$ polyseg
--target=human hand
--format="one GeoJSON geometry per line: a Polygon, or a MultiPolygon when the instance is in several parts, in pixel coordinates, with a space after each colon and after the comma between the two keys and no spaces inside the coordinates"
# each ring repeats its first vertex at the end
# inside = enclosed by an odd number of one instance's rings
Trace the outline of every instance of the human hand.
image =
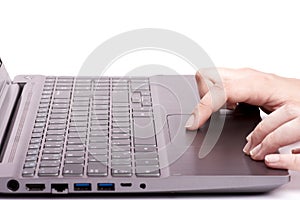
{"type": "Polygon", "coordinates": [[[217,75],[215,69],[205,69],[196,73],[196,79],[201,100],[194,110],[185,127],[190,130],[194,130],[200,127],[206,122],[213,112],[218,110],[225,104],[227,108],[234,109],[238,102],[242,102],[254,105],[259,106],[265,111],[272,112],[265,119],[261,121],[253,131],[247,138],[248,142],[244,148],[244,152],[249,155],[255,160],[261,160],[265,159],[265,163],[270,167],[277,168],[282,168],[296,170],[300,170],[300,149],[294,150],[293,154],[274,154],[279,148],[296,142],[300,140],[300,80],[285,78],[274,75],[261,72],[251,69],[232,69],[220,68],[217,75]]]}

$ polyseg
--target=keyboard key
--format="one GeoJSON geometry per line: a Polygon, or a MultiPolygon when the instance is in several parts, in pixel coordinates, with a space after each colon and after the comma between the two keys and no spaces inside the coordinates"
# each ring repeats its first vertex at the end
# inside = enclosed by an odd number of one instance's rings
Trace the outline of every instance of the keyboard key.
{"type": "Polygon", "coordinates": [[[40,176],[47,177],[52,176],[50,177],[54,176],[58,176],[59,174],[59,167],[43,167],[39,169],[38,175],[40,176]]]}
{"type": "Polygon", "coordinates": [[[62,149],[64,148],[52,148],[46,147],[43,149],[43,153],[46,154],[61,154],[62,153],[62,149]]]}
{"type": "Polygon", "coordinates": [[[32,149],[27,151],[27,155],[38,155],[39,153],[39,149],[32,149]]]}
{"type": "Polygon", "coordinates": [[[67,145],[66,149],[68,150],[66,151],[85,151],[85,145],[67,145]]]}
{"type": "Polygon", "coordinates": [[[158,166],[136,166],[136,176],[141,177],[159,177],[160,175],[160,171],[158,166]]]}
{"type": "Polygon", "coordinates": [[[121,146],[130,146],[131,142],[131,140],[127,139],[129,140],[123,139],[113,139],[112,141],[112,145],[121,146]]]}
{"type": "Polygon", "coordinates": [[[86,138],[68,138],[67,144],[70,145],[82,145],[86,143],[86,138]]]}
{"type": "Polygon", "coordinates": [[[127,166],[117,166],[111,169],[112,176],[117,177],[131,177],[132,175],[132,168],[127,166]]]}
{"type": "Polygon", "coordinates": [[[48,135],[46,136],[51,135],[64,135],[65,134],[65,130],[48,130],[46,134],[48,135]]]}
{"type": "Polygon", "coordinates": [[[22,172],[22,176],[27,177],[33,177],[35,172],[35,168],[24,168],[22,172]]]}
{"type": "Polygon", "coordinates": [[[98,155],[107,155],[108,151],[107,153],[107,149],[89,149],[88,151],[89,155],[93,155],[91,156],[98,155]]]}
{"type": "Polygon", "coordinates": [[[90,143],[88,146],[89,149],[107,149],[108,147],[108,143],[90,143]]]}
{"type": "Polygon", "coordinates": [[[49,135],[46,137],[46,141],[63,141],[64,139],[64,135],[49,135]]]}
{"type": "Polygon", "coordinates": [[[134,133],[135,139],[144,139],[151,138],[155,136],[154,129],[153,119],[151,118],[134,118],[134,133]]]}
{"type": "Polygon", "coordinates": [[[91,137],[96,136],[108,136],[108,132],[109,134],[108,130],[96,130],[92,129],[90,132],[90,136],[93,136],[91,137]]]}
{"type": "Polygon", "coordinates": [[[130,137],[130,134],[113,134],[112,137],[112,139],[130,139],[131,135],[130,137]]]}
{"type": "Polygon", "coordinates": [[[152,115],[153,117],[152,112],[143,112],[139,111],[141,112],[133,112],[133,116],[134,118],[143,117],[152,117],[152,115]]]}
{"type": "Polygon", "coordinates": [[[131,156],[131,152],[129,151],[125,151],[123,152],[112,152],[111,157],[112,155],[112,159],[129,159],[131,156]]]}
{"type": "Polygon", "coordinates": [[[65,164],[64,166],[63,175],[68,176],[82,176],[83,174],[83,165],[81,164],[65,164]]]}
{"type": "Polygon", "coordinates": [[[158,159],[158,157],[157,152],[146,152],[140,153],[142,152],[136,152],[135,155],[134,154],[136,160],[144,159],[148,160],[146,159],[158,159]]]}
{"type": "Polygon", "coordinates": [[[84,157],[85,155],[85,151],[66,151],[66,157],[84,157]]]}
{"type": "Polygon", "coordinates": [[[142,145],[150,145],[154,147],[156,146],[156,140],[155,136],[150,136],[152,137],[142,138],[134,137],[134,142],[135,146],[142,145]]]}
{"type": "Polygon", "coordinates": [[[70,91],[56,91],[54,94],[54,98],[57,99],[69,99],[70,97],[70,93],[71,95],[70,91]]]}
{"type": "Polygon", "coordinates": [[[85,160],[84,157],[66,157],[65,160],[65,164],[84,164],[85,160]]]}
{"type": "Polygon", "coordinates": [[[136,166],[144,166],[147,165],[145,166],[153,165],[157,165],[158,167],[159,163],[158,159],[144,159],[146,160],[142,159],[140,160],[136,160],[135,162],[136,166]]]}
{"type": "Polygon", "coordinates": [[[104,136],[105,137],[97,136],[99,137],[92,136],[94,137],[90,137],[89,139],[91,143],[103,143],[104,141],[104,143],[108,141],[108,137],[104,136]]]}
{"type": "Polygon", "coordinates": [[[131,167],[132,163],[132,160],[130,159],[113,159],[111,160],[112,166],[112,167],[115,166],[119,166],[121,165],[130,167],[129,166],[131,167]]]}
{"type": "Polygon", "coordinates": [[[156,152],[157,150],[157,148],[153,146],[135,146],[135,152],[156,152]]]}
{"type": "Polygon", "coordinates": [[[37,162],[35,161],[26,161],[24,165],[24,168],[32,168],[36,167],[37,162]]]}
{"type": "Polygon", "coordinates": [[[51,161],[43,160],[42,162],[41,160],[40,167],[59,167],[61,162],[59,161],[61,160],[57,160],[51,161]]]}
{"type": "Polygon", "coordinates": [[[129,98],[128,91],[113,91],[112,94],[112,99],[113,103],[118,102],[126,103],[129,102],[129,98]]]}
{"type": "Polygon", "coordinates": [[[89,164],[91,162],[101,162],[106,163],[108,160],[108,156],[106,155],[90,155],[88,156],[88,160],[89,164]]]}
{"type": "Polygon", "coordinates": [[[130,127],[130,123],[128,122],[113,122],[112,124],[112,128],[129,128],[130,127]]]}
{"type": "Polygon", "coordinates": [[[38,156],[37,155],[31,156],[33,155],[27,155],[25,159],[26,163],[28,161],[37,161],[38,156]]]}
{"type": "Polygon", "coordinates": [[[28,148],[29,149],[39,149],[40,148],[40,144],[30,144],[28,148]]]}
{"type": "Polygon", "coordinates": [[[45,147],[56,148],[62,148],[63,146],[63,141],[55,142],[51,142],[53,141],[49,142],[48,141],[46,142],[45,143],[45,147]]]}
{"type": "Polygon", "coordinates": [[[90,162],[88,163],[87,174],[89,176],[107,176],[108,174],[108,169],[107,165],[106,165],[101,162],[90,162]]]}
{"type": "Polygon", "coordinates": [[[116,145],[112,146],[112,147],[111,151],[114,152],[118,152],[131,151],[131,147],[129,146],[114,146],[116,145]]]}
{"type": "Polygon", "coordinates": [[[62,156],[60,155],[62,154],[43,154],[42,156],[42,160],[60,160],[62,156]]]}

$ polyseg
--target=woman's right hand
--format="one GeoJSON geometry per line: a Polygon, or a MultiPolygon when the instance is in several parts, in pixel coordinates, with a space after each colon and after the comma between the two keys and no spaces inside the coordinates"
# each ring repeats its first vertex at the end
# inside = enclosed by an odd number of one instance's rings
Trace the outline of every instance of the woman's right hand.
{"type": "Polygon", "coordinates": [[[280,77],[275,75],[261,72],[251,69],[234,69],[218,68],[218,72],[222,82],[218,81],[215,75],[215,69],[205,69],[196,73],[196,79],[201,99],[186,124],[186,128],[190,130],[194,130],[202,126],[208,120],[212,113],[218,110],[225,105],[229,108],[234,109],[237,104],[243,102],[261,107],[264,111],[271,112],[268,116],[258,124],[256,128],[251,132],[247,138],[248,142],[244,148],[244,152],[249,155],[255,160],[264,160],[268,167],[290,169],[300,171],[300,150],[296,150],[291,154],[284,155],[275,153],[281,147],[300,141],[300,80],[280,77]]]}

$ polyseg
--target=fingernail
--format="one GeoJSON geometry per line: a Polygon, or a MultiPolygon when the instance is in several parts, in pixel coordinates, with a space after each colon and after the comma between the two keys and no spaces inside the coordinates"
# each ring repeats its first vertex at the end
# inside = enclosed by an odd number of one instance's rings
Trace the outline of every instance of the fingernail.
{"type": "Polygon", "coordinates": [[[292,149],[292,154],[299,154],[300,152],[300,148],[295,148],[297,149],[292,149]]]}
{"type": "Polygon", "coordinates": [[[253,132],[251,132],[246,138],[247,141],[249,142],[251,138],[253,132]]]}
{"type": "Polygon", "coordinates": [[[193,126],[195,118],[193,114],[192,114],[187,121],[185,125],[185,128],[189,128],[193,126]]]}
{"type": "Polygon", "coordinates": [[[252,145],[251,140],[249,141],[248,142],[245,146],[243,150],[244,153],[248,155],[249,155],[249,151],[251,146],[252,145]]]}
{"type": "Polygon", "coordinates": [[[257,154],[260,150],[261,148],[261,144],[258,145],[250,151],[250,155],[253,156],[257,154]]]}
{"type": "Polygon", "coordinates": [[[270,163],[274,163],[279,161],[280,159],[279,155],[273,154],[271,155],[267,155],[265,158],[266,161],[270,163]]]}

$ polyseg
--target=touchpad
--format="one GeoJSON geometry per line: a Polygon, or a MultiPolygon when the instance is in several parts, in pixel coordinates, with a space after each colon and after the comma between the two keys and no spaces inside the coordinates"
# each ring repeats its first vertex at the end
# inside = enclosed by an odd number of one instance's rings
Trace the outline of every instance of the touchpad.
{"type": "Polygon", "coordinates": [[[190,115],[179,114],[171,115],[167,115],[170,140],[170,145],[167,149],[167,153],[170,164],[169,167],[171,175],[219,175],[250,174],[265,174],[267,169],[263,162],[253,162],[250,157],[245,155],[242,151],[247,134],[251,132],[256,125],[260,120],[259,115],[244,115],[238,114],[226,115],[216,113],[205,125],[196,131],[186,131],[185,124],[190,115]],[[224,122],[221,131],[215,128],[219,126],[222,121],[224,122]]]}

